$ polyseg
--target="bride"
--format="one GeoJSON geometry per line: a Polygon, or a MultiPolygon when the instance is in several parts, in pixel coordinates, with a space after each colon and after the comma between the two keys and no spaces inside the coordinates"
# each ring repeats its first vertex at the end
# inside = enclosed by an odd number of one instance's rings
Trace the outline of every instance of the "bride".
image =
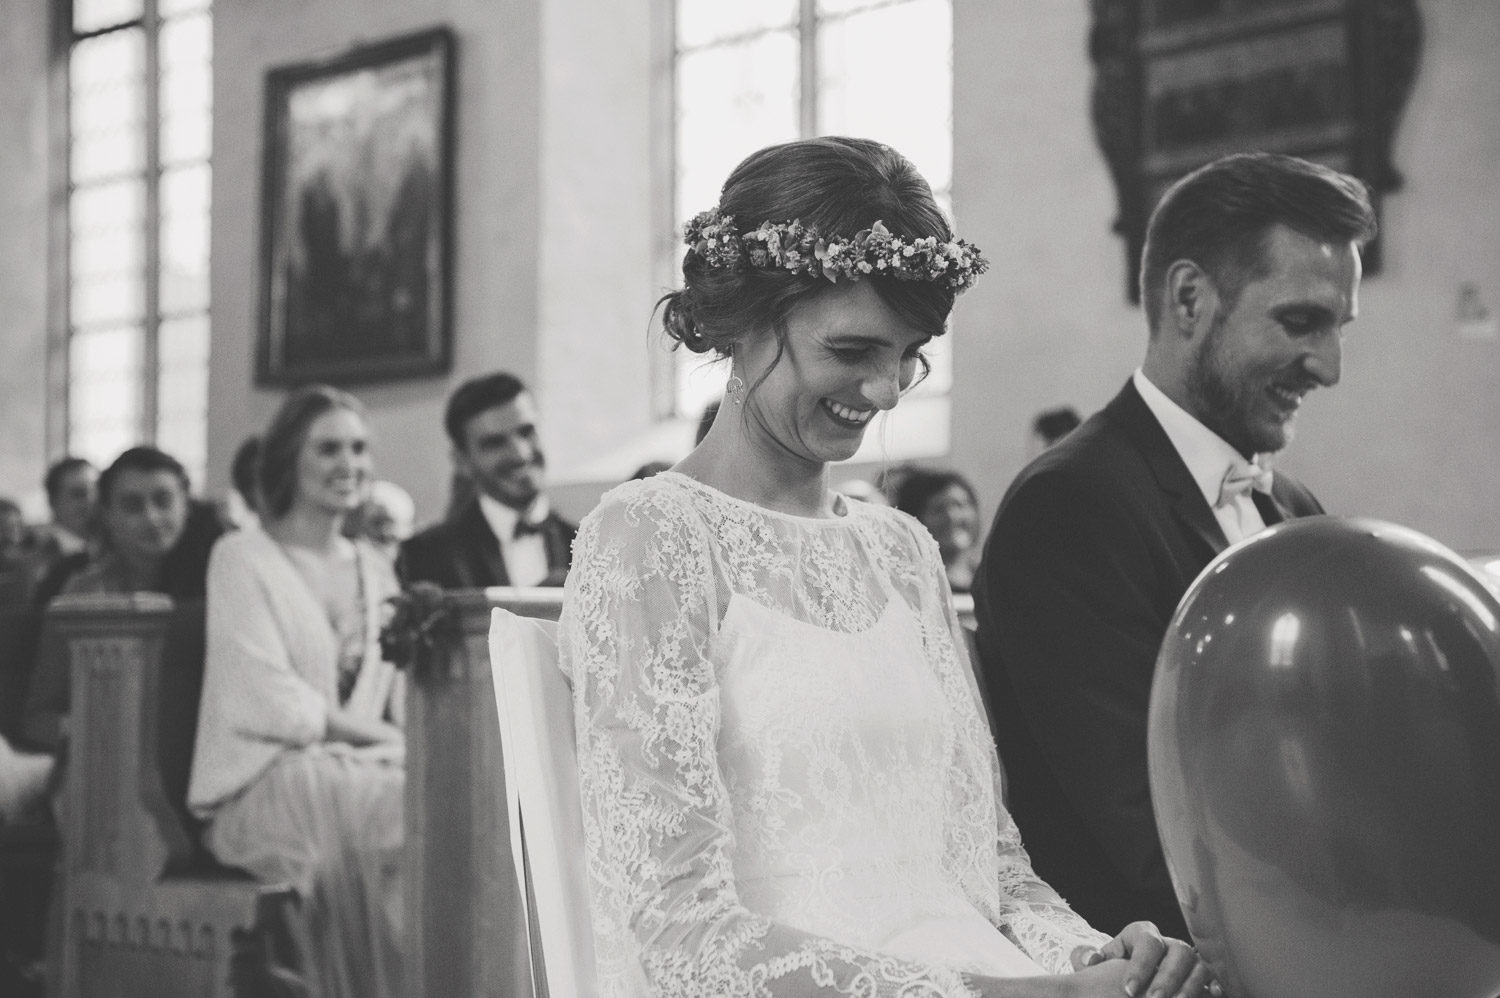
{"type": "Polygon", "coordinates": [[[702,444],[672,470],[613,489],[580,527],[561,627],[561,661],[573,678],[586,845],[601,990],[618,995],[1104,996],[1217,994],[1206,968],[1184,942],[1161,939],[1149,923],[1134,923],[1113,940],[1091,929],[1033,872],[996,790],[997,765],[935,543],[911,517],[830,491],[827,464],[853,456],[873,415],[893,407],[924,365],[921,348],[944,330],[954,299],[986,266],[975,248],[954,238],[925,181],[899,153],[871,141],[826,137],[767,148],[748,157],[725,182],[719,206],[688,224],[683,289],[664,298],[664,327],[685,348],[731,359],[726,399],[702,444]]]}

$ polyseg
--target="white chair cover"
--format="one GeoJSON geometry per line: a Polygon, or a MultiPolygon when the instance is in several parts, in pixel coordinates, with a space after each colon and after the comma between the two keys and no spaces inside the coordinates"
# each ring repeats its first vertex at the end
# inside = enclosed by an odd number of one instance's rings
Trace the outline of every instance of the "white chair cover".
{"type": "Polygon", "coordinates": [[[578,783],[571,685],[558,666],[556,622],[520,616],[498,607],[491,612],[490,657],[499,719],[513,858],[523,895],[529,878],[536,910],[527,912],[528,933],[539,931],[548,993],[554,998],[598,994],[586,872],[582,859],[586,855],[578,783]]]}

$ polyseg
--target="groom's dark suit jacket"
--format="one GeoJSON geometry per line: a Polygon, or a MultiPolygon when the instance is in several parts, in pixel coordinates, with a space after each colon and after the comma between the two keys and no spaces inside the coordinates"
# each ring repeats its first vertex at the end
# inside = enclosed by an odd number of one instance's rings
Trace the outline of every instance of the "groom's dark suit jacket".
{"type": "MultiPolygon", "coordinates": [[[[402,544],[398,561],[398,573],[405,584],[427,580],[449,589],[510,585],[500,544],[475,498],[452,517],[413,536],[402,544]]],[[[571,548],[577,527],[553,513],[539,524],[547,554],[549,577],[543,585],[560,586],[571,563],[571,548]]]]}
{"type": "MultiPolygon", "coordinates": [[[[1097,928],[1113,934],[1132,920],[1150,919],[1166,934],[1189,939],[1165,866],[1150,801],[1146,746],[1148,702],[1155,660],[1172,614],[1191,582],[1228,543],[1211,509],[1167,435],[1130,381],[1108,405],[1023,470],[1002,500],[975,581],[977,638],[995,734],[1007,775],[1009,804],[1036,871],[1097,928]]],[[[1278,472],[1271,496],[1253,495],[1267,524],[1324,511],[1307,489],[1278,472]]]]}

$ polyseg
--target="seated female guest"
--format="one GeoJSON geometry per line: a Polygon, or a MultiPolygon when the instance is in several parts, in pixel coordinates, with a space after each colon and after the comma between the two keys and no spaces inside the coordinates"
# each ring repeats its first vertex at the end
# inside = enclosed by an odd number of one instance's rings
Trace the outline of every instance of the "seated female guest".
{"type": "Polygon", "coordinates": [[[381,605],[397,588],[390,564],[366,542],[341,536],[342,521],[363,499],[372,468],[362,407],[351,395],[319,384],[296,391],[286,400],[263,437],[260,465],[262,523],[224,536],[209,562],[205,675],[189,793],[189,805],[209,822],[204,842],[218,859],[267,881],[289,882],[299,891],[316,991],[323,998],[380,998],[399,994],[401,896],[399,878],[404,778],[398,675],[380,656],[378,633],[381,605]]]}
{"type": "Polygon", "coordinates": [[[891,503],[898,509],[916,518],[935,539],[951,590],[966,593],[970,590],[979,554],[979,514],[977,496],[972,486],[964,477],[953,471],[912,468],[902,476],[891,503]]]}
{"type": "Polygon", "coordinates": [[[893,407],[923,366],[922,346],[943,332],[955,297],[985,267],[975,248],[955,239],[927,184],[902,155],[871,141],[826,137],[767,148],[746,159],[726,181],[718,207],[688,224],[683,290],[665,296],[665,329],[689,350],[727,355],[732,369],[725,400],[703,442],[672,470],[612,489],[579,530],[560,631],[561,662],[574,680],[580,776],[599,974],[605,994],[1108,996],[1202,994],[1209,977],[1189,947],[1136,922],[1114,940],[1092,930],[1034,873],[996,793],[997,758],[976,696],[936,543],[912,518],[879,504],[847,501],[829,489],[828,463],[852,457],[872,415],[893,407]]]}

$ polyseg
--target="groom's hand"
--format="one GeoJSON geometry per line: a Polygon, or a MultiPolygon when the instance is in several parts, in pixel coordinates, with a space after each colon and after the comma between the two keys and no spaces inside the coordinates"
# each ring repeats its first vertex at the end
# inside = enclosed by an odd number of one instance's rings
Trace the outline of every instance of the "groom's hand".
{"type": "Polygon", "coordinates": [[[1151,922],[1133,922],[1099,951],[1098,959],[1126,959],[1129,963],[1123,990],[1131,998],[1173,998],[1177,996],[1219,995],[1221,991],[1192,947],[1178,939],[1163,938],[1151,922]]]}

